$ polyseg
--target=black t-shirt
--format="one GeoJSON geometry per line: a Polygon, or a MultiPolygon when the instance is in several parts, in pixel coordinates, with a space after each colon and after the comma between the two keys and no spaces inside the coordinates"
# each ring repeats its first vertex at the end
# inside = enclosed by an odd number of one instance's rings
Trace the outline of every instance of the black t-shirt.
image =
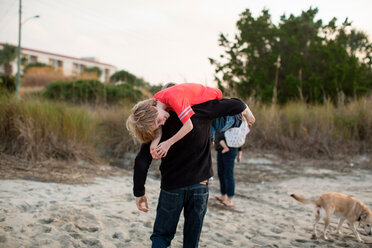
{"type": "MultiPolygon", "coordinates": [[[[193,125],[192,131],[170,147],[166,157],[162,158],[160,167],[161,175],[161,188],[165,190],[169,190],[196,184],[213,176],[210,147],[210,126],[213,120],[219,117],[241,113],[247,106],[237,98],[228,99],[214,100],[199,104],[192,107],[195,113],[191,118],[193,125]]],[[[140,150],[135,159],[134,172],[133,178],[134,184],[133,191],[135,196],[139,197],[145,195],[145,183],[147,176],[148,169],[151,163],[152,159],[150,152],[150,143],[142,144],[140,150]]],[[[170,111],[170,116],[162,128],[162,137],[160,142],[169,139],[183,126],[174,112],[170,111]]]]}

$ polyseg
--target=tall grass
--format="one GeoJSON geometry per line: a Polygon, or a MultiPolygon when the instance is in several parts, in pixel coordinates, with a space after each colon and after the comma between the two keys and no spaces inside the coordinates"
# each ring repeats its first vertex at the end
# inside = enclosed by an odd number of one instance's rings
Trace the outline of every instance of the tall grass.
{"type": "Polygon", "coordinates": [[[34,160],[41,160],[50,158],[65,159],[84,159],[92,161],[98,158],[94,151],[94,137],[92,136],[95,126],[95,121],[82,109],[78,107],[67,106],[63,104],[34,98],[23,98],[22,100],[10,97],[0,97],[0,111],[1,115],[0,120],[0,145],[2,151],[19,156],[23,158],[34,160]]]}
{"type": "Polygon", "coordinates": [[[256,124],[252,127],[252,131],[249,135],[248,139],[247,148],[274,149],[289,152],[296,153],[302,156],[313,157],[321,155],[325,155],[332,158],[337,154],[344,154],[367,153],[371,151],[372,147],[372,107],[372,97],[367,97],[359,100],[354,100],[346,104],[341,102],[337,107],[329,101],[321,105],[310,105],[300,102],[292,102],[280,107],[277,105],[261,105],[257,102],[250,106],[256,117],[256,124]]]}
{"type": "MultiPolygon", "coordinates": [[[[125,127],[125,121],[129,113],[131,105],[125,104],[119,104],[107,106],[91,105],[74,105],[48,100],[34,96],[24,97],[20,100],[1,95],[0,100],[0,151],[19,156],[27,159],[40,160],[52,158],[61,159],[82,159],[90,161],[97,161],[101,158],[118,158],[126,152],[138,150],[139,144],[134,142],[125,127]]],[[[327,156],[331,158],[339,154],[351,155],[355,154],[370,153],[372,148],[372,97],[367,97],[359,100],[353,100],[346,104],[342,102],[336,106],[328,101],[322,105],[310,105],[300,102],[292,102],[283,106],[275,105],[264,105],[251,99],[247,101],[256,118],[256,122],[252,128],[245,145],[247,149],[285,152],[292,153],[307,157],[327,156]]]]}
{"type": "Polygon", "coordinates": [[[125,152],[133,151],[137,151],[139,146],[130,135],[125,126],[126,119],[129,115],[130,109],[128,104],[125,104],[124,107],[121,105],[113,105],[109,108],[100,107],[92,109],[91,113],[93,117],[97,120],[97,125],[95,131],[97,139],[96,147],[102,156],[113,159],[123,156],[125,152]]]}
{"type": "Polygon", "coordinates": [[[119,158],[124,152],[137,150],[139,144],[135,143],[125,128],[125,121],[129,112],[129,107],[122,107],[122,105],[113,105],[109,107],[104,107],[85,105],[74,105],[61,102],[52,101],[31,95],[20,99],[13,98],[0,95],[0,152],[5,152],[25,159],[34,160],[56,159],[71,160],[81,159],[93,162],[98,161],[102,158],[119,158]]]}

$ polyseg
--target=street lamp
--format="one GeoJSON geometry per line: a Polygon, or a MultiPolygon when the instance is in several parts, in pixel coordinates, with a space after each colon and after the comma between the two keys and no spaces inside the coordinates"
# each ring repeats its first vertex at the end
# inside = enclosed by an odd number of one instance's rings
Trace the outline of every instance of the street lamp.
{"type": "Polygon", "coordinates": [[[40,16],[39,15],[35,15],[35,16],[30,17],[26,19],[22,22],[22,24],[26,23],[28,20],[36,18],[40,18],[40,16]]]}
{"type": "Polygon", "coordinates": [[[20,59],[21,41],[21,26],[26,22],[31,19],[38,18],[41,16],[37,15],[28,18],[22,22],[21,19],[21,14],[22,0],[20,0],[19,3],[19,36],[18,40],[17,59],[17,67],[16,86],[16,94],[19,98],[20,79],[20,59]]]}

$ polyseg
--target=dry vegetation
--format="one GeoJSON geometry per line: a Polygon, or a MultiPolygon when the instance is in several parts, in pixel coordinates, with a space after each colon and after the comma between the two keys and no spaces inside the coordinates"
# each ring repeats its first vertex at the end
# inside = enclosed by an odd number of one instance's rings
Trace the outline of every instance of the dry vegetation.
{"type": "Polygon", "coordinates": [[[258,102],[250,101],[249,105],[254,112],[256,119],[256,123],[252,128],[246,147],[250,149],[277,150],[277,151],[293,153],[305,157],[312,157],[325,156],[332,158],[337,155],[342,154],[348,155],[353,154],[357,154],[370,153],[372,148],[372,107],[372,97],[367,97],[359,100],[353,100],[347,103],[340,101],[336,106],[330,102],[320,105],[310,105],[300,102],[295,102],[289,103],[283,106],[273,105],[262,105],[258,102]]]}
{"type": "Polygon", "coordinates": [[[64,76],[62,72],[54,69],[55,68],[49,67],[33,67],[28,69],[24,76],[24,79],[22,85],[26,87],[36,87],[45,86],[51,83],[51,82],[60,81],[67,81],[73,79],[70,77],[64,76]]]}
{"type": "Polygon", "coordinates": [[[93,140],[91,134],[94,128],[94,120],[81,108],[70,106],[66,106],[60,103],[53,103],[42,100],[30,98],[26,98],[20,99],[4,97],[0,99],[1,124],[0,134],[2,151],[30,160],[44,160],[49,158],[53,158],[67,160],[85,159],[89,161],[94,161],[99,159],[92,148],[93,140]]]}
{"type": "MultiPolygon", "coordinates": [[[[130,106],[122,104],[107,106],[77,105],[67,104],[62,102],[50,101],[34,96],[24,96],[19,100],[14,98],[0,97],[0,151],[24,159],[38,161],[53,159],[72,161],[82,160],[90,162],[102,161],[102,159],[114,160],[119,158],[129,151],[136,151],[138,146],[129,135],[125,127],[125,121],[129,113],[130,106]]],[[[273,105],[269,106],[251,100],[247,101],[256,117],[256,123],[251,130],[245,148],[251,150],[266,150],[272,152],[290,153],[309,158],[317,158],[323,156],[331,158],[339,154],[349,155],[370,153],[372,144],[372,108],[372,96],[347,103],[339,103],[337,107],[329,102],[325,104],[313,106],[298,102],[288,104],[284,106],[273,105]]]]}

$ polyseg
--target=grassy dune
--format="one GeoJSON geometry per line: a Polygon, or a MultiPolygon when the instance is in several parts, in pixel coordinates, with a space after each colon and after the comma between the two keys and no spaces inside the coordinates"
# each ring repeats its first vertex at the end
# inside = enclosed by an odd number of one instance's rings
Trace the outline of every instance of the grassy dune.
{"type": "Polygon", "coordinates": [[[256,119],[256,123],[252,128],[252,132],[249,134],[246,146],[250,148],[271,149],[275,149],[287,152],[291,152],[308,157],[324,155],[332,158],[335,154],[345,154],[366,153],[371,151],[372,145],[372,104],[372,97],[368,97],[358,100],[354,100],[348,103],[338,103],[337,107],[329,101],[322,105],[310,105],[300,102],[295,102],[289,103],[283,106],[273,105],[269,106],[256,103],[249,104],[254,112],[256,119]]]}
{"type": "MultiPolygon", "coordinates": [[[[125,121],[129,113],[130,107],[126,104],[106,106],[73,105],[54,101],[46,100],[36,96],[25,96],[21,99],[0,96],[0,151],[26,159],[33,160],[58,159],[67,160],[74,160],[81,159],[92,162],[99,161],[103,158],[107,159],[120,157],[125,152],[138,150],[138,144],[133,141],[125,127],[125,121]]],[[[328,102],[322,105],[309,105],[299,102],[292,102],[284,106],[274,105],[265,105],[251,100],[247,101],[256,118],[256,122],[248,136],[245,148],[253,150],[264,150],[294,153],[301,156],[310,157],[326,156],[331,158],[339,154],[359,154],[372,152],[372,97],[367,97],[359,100],[354,100],[346,104],[342,102],[336,106],[328,102]]]]}

